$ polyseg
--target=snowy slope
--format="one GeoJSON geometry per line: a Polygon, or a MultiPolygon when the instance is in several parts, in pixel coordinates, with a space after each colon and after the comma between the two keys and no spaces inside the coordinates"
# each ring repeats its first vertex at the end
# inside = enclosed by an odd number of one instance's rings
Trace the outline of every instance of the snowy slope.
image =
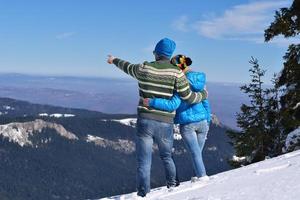
{"type": "MultiPolygon", "coordinates": [[[[62,125],[50,122],[47,122],[40,119],[36,119],[35,121],[31,121],[27,122],[19,123],[16,122],[2,125],[0,125],[0,136],[2,136],[10,141],[20,145],[21,146],[34,146],[31,140],[30,140],[32,136],[42,132],[42,130],[47,129],[52,129],[56,131],[59,135],[65,138],[72,140],[77,140],[79,139],[75,134],[70,132],[65,129],[62,125]]],[[[49,138],[42,142],[48,143],[47,142],[52,140],[49,138]]]]}
{"type": "MultiPolygon", "coordinates": [[[[185,182],[183,183],[172,191],[169,191],[164,187],[154,189],[148,194],[146,198],[137,198],[140,199],[163,200],[295,200],[300,198],[300,150],[283,155],[279,157],[267,160],[244,167],[211,176],[209,181],[204,181],[195,183],[185,182]]],[[[135,192],[130,194],[117,196],[103,199],[137,199],[135,192]]]]}

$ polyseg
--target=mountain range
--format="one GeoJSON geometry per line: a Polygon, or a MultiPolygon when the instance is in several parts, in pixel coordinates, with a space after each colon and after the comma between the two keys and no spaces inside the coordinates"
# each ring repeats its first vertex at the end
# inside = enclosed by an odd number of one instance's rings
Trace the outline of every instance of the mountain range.
{"type": "MultiPolygon", "coordinates": [[[[135,191],[135,132],[136,114],[109,114],[93,111],[38,104],[7,98],[0,98],[0,200],[72,199],[93,199],[135,191]]],[[[225,133],[228,128],[218,121],[214,115],[214,121],[211,125],[204,152],[204,160],[209,175],[232,169],[226,161],[233,156],[234,152],[229,139],[225,133]]],[[[184,147],[182,140],[175,140],[174,147],[174,159],[176,163],[180,180],[185,181],[189,180],[193,174],[190,158],[184,147]]],[[[151,187],[157,187],[165,185],[164,171],[155,145],[154,150],[151,178],[151,187]]]]}

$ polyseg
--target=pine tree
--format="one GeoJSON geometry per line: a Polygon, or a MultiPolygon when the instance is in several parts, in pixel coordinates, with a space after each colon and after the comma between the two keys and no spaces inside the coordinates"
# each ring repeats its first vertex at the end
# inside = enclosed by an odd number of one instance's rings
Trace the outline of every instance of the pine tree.
{"type": "MultiPolygon", "coordinates": [[[[284,146],[287,134],[300,127],[300,44],[291,44],[287,52],[284,57],[284,66],[279,75],[275,75],[272,81],[273,87],[269,89],[263,89],[262,84],[262,79],[265,73],[260,67],[257,60],[252,58],[250,62],[253,66],[250,70],[252,79],[250,84],[242,86],[241,90],[249,96],[250,100],[250,105],[241,105],[241,111],[237,116],[237,122],[241,132],[229,131],[229,135],[233,140],[232,144],[235,148],[237,156],[244,159],[236,159],[229,162],[236,167],[248,164],[262,160],[266,157],[271,157],[281,154],[284,146]]],[[[274,21],[269,28],[265,30],[265,41],[267,42],[279,35],[286,37],[297,37],[300,33],[300,0],[294,0],[291,8],[283,8],[276,12],[274,21]]],[[[299,140],[295,147],[300,148],[299,140]]]]}
{"type": "Polygon", "coordinates": [[[282,8],[278,11],[275,12],[275,20],[271,24],[265,31],[265,41],[267,42],[274,38],[274,37],[279,35],[281,34],[285,37],[293,37],[300,34],[300,0],[294,0],[290,8],[282,8]]]}
{"type": "Polygon", "coordinates": [[[237,114],[237,121],[238,125],[241,129],[241,132],[229,131],[228,133],[232,140],[238,157],[243,157],[246,159],[231,161],[231,164],[236,167],[244,165],[263,160],[269,155],[270,151],[269,147],[271,143],[268,128],[267,130],[266,123],[267,114],[266,110],[267,98],[267,93],[265,89],[263,89],[263,82],[262,78],[265,76],[265,71],[261,69],[257,59],[252,58],[249,63],[253,65],[251,69],[249,70],[251,78],[251,82],[247,85],[242,86],[240,89],[249,96],[250,100],[250,105],[243,104],[241,107],[241,112],[237,114]]]}
{"type": "MultiPolygon", "coordinates": [[[[289,47],[284,57],[284,65],[282,70],[278,78],[276,85],[277,88],[281,88],[283,91],[282,95],[280,98],[280,122],[283,128],[283,133],[285,136],[290,132],[294,130],[300,126],[300,44],[293,44],[289,46],[289,47]]],[[[274,22],[272,22],[268,29],[265,30],[265,41],[267,42],[279,35],[283,35],[285,37],[297,37],[300,33],[300,0],[294,0],[290,8],[283,8],[276,12],[274,22]]]]}
{"type": "Polygon", "coordinates": [[[280,107],[280,93],[282,92],[277,83],[278,79],[278,75],[274,73],[272,81],[271,79],[272,85],[273,86],[265,91],[267,96],[266,107],[266,124],[268,131],[269,138],[270,144],[268,145],[269,147],[270,156],[276,156],[281,154],[282,153],[282,149],[285,141],[285,136],[281,133],[283,133],[283,128],[281,124],[280,107]]]}

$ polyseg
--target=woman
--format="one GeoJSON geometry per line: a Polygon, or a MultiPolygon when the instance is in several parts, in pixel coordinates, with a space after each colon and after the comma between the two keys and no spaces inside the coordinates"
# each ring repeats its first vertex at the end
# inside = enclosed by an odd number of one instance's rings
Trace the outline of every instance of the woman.
{"type": "MultiPolygon", "coordinates": [[[[169,100],[161,98],[147,99],[143,103],[153,108],[171,112],[176,110],[176,115],[174,121],[174,123],[180,124],[180,132],[184,141],[186,147],[191,155],[192,158],[195,176],[191,178],[192,183],[193,182],[201,180],[208,180],[208,176],[206,174],[206,170],[204,165],[202,156],[202,152],[208,132],[209,128],[209,124],[211,120],[211,115],[210,106],[208,100],[205,100],[199,103],[190,105],[185,102],[176,94],[169,100]]],[[[194,92],[199,92],[204,90],[206,82],[206,77],[204,73],[200,72],[194,72],[190,70],[188,66],[192,65],[192,61],[190,58],[183,55],[175,55],[171,60],[172,64],[176,65],[184,72],[186,76],[189,81],[191,88],[194,92]]]]}

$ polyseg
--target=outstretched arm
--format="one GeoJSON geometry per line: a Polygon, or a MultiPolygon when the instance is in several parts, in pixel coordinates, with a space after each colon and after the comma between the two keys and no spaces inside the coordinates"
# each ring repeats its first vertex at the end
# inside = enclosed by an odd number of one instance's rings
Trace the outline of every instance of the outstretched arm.
{"type": "Polygon", "coordinates": [[[120,69],[131,76],[136,79],[137,72],[138,68],[142,66],[142,64],[132,64],[126,61],[122,60],[118,58],[116,58],[113,56],[109,55],[108,58],[107,62],[110,64],[114,64],[115,65],[120,69]]]}
{"type": "Polygon", "coordinates": [[[176,79],[175,88],[181,99],[185,100],[187,103],[192,104],[198,103],[207,98],[207,91],[205,90],[202,91],[197,93],[192,91],[190,88],[190,86],[188,80],[187,81],[186,77],[182,71],[181,73],[179,73],[176,79]]]}
{"type": "Polygon", "coordinates": [[[178,108],[181,102],[181,100],[177,94],[175,94],[171,99],[157,98],[149,99],[149,101],[148,103],[150,107],[161,110],[165,111],[172,112],[178,108]]]}

